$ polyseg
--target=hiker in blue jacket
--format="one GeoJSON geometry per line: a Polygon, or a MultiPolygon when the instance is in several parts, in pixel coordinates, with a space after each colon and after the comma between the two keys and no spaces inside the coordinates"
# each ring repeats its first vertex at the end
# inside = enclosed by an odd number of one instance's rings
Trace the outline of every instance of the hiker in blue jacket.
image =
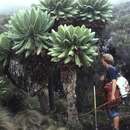
{"type": "Polygon", "coordinates": [[[118,72],[116,68],[113,64],[114,63],[114,59],[112,55],[107,53],[108,54],[103,54],[101,57],[101,62],[106,71],[105,75],[101,76],[100,80],[104,81],[104,89],[106,96],[106,102],[111,102],[108,106],[110,107],[106,107],[106,110],[108,115],[111,120],[112,118],[113,124],[113,126],[114,130],[119,130],[120,114],[119,116],[118,104],[116,99],[118,98],[120,94],[116,84],[116,81],[118,76],[118,72]]]}

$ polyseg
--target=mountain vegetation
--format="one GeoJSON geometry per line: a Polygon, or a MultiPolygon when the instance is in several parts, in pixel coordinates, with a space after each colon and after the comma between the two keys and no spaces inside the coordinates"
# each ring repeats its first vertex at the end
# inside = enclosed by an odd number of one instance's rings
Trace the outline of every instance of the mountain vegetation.
{"type": "MultiPolygon", "coordinates": [[[[50,130],[87,130],[85,129],[94,130],[94,117],[93,113],[87,114],[93,107],[93,84],[95,84],[97,89],[100,84],[98,81],[100,70],[99,55],[104,52],[108,52],[112,54],[116,60],[117,65],[130,82],[130,53],[129,55],[130,47],[130,2],[115,6],[112,11],[112,5],[106,0],[80,0],[76,1],[70,0],[40,0],[39,5],[34,5],[29,9],[17,11],[14,15],[8,16],[1,15],[0,18],[0,103],[1,107],[0,114],[0,128],[7,130],[43,130],[41,129],[50,130]]],[[[98,112],[98,123],[101,130],[104,130],[103,126],[109,125],[106,116],[102,110],[98,112]]],[[[97,97],[97,105],[100,105],[102,101],[102,97],[97,97]]],[[[130,111],[126,107],[125,109],[121,108],[123,114],[130,111]]],[[[122,122],[122,128],[126,126],[126,122],[122,122]]],[[[121,120],[125,120],[123,116],[121,120]]]]}

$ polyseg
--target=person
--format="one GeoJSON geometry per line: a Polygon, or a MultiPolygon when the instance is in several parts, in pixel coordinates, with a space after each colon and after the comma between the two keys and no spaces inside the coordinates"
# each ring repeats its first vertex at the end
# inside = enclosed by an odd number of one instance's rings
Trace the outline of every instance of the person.
{"type": "Polygon", "coordinates": [[[110,105],[108,104],[109,107],[106,107],[106,110],[108,115],[111,120],[112,118],[113,125],[113,129],[115,130],[119,130],[119,126],[120,118],[118,107],[118,102],[117,98],[119,97],[119,93],[118,88],[116,84],[116,80],[118,76],[118,72],[116,68],[113,64],[114,64],[114,59],[112,55],[107,53],[101,56],[101,63],[105,69],[106,70],[105,75],[101,76],[100,79],[100,80],[104,81],[104,90],[106,95],[106,99],[107,103],[108,101],[112,103],[110,105]]]}

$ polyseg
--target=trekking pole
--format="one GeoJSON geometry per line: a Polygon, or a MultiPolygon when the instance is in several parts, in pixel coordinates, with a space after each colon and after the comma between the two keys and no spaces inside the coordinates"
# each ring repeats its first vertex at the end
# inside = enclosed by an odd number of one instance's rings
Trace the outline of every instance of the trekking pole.
{"type": "Polygon", "coordinates": [[[98,130],[97,121],[97,112],[96,99],[96,93],[95,84],[93,90],[94,88],[94,106],[95,118],[95,130],[98,130]]]}
{"type": "MultiPolygon", "coordinates": [[[[96,113],[98,109],[99,111],[101,109],[110,103],[112,102],[110,101],[106,102],[105,103],[98,106],[98,108],[96,105],[96,113]]],[[[95,112],[95,106],[94,109],[93,109],[90,111],[86,113],[82,114],[79,115],[79,117],[87,116],[88,115],[95,112]]],[[[130,91],[129,93],[121,96],[116,99],[122,98],[122,96],[130,95],[130,91]]],[[[96,95],[96,91],[95,94],[96,95]]],[[[96,97],[97,96],[95,96],[95,97],[96,97]]]]}

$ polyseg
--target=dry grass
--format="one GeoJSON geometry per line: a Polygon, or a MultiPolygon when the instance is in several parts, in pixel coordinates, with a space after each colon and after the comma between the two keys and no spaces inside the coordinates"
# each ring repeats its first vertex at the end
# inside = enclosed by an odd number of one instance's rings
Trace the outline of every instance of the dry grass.
{"type": "Polygon", "coordinates": [[[40,113],[38,111],[32,110],[28,110],[21,112],[16,115],[14,121],[15,126],[16,124],[17,130],[68,130],[64,127],[60,126],[58,126],[56,121],[55,121],[48,116],[44,116],[40,113]]]}
{"type": "Polygon", "coordinates": [[[24,111],[19,113],[15,116],[14,122],[18,130],[39,130],[41,126],[42,120],[43,118],[41,114],[35,111],[31,110],[32,111],[26,110],[28,111],[24,111]]]}

